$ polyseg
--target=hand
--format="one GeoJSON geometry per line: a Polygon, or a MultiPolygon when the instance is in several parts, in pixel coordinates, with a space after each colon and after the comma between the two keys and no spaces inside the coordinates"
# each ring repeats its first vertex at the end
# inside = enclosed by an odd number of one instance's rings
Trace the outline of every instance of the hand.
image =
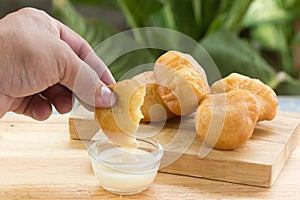
{"type": "Polygon", "coordinates": [[[116,83],[110,72],[105,65],[84,39],[67,27],[42,11],[31,8],[25,8],[8,15],[0,20],[0,118],[8,111],[24,114],[38,120],[42,120],[47,119],[51,114],[53,104],[59,113],[64,113],[69,112],[72,108],[72,91],[87,107],[110,107],[116,100],[114,93],[105,85],[116,83]]]}

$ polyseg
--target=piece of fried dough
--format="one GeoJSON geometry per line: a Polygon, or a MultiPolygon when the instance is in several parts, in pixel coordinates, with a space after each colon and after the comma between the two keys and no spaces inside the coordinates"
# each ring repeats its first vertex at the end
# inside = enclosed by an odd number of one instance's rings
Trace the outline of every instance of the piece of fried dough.
{"type": "Polygon", "coordinates": [[[167,107],[157,92],[157,85],[153,77],[153,71],[148,71],[137,75],[132,78],[137,80],[142,84],[146,85],[146,93],[142,107],[141,106],[142,113],[145,117],[140,120],[143,122],[158,122],[165,121],[175,116],[167,107]]]}
{"type": "Polygon", "coordinates": [[[206,95],[210,94],[210,91],[205,72],[193,57],[187,54],[175,51],[169,51],[161,56],[156,62],[154,68],[154,78],[157,84],[158,84],[157,91],[160,96],[170,111],[177,115],[185,115],[195,111],[200,102],[206,95]]]}
{"type": "Polygon", "coordinates": [[[211,146],[218,149],[229,150],[237,148],[245,144],[252,135],[259,115],[258,103],[254,95],[247,90],[232,90],[227,93],[213,94],[206,97],[201,103],[196,112],[195,121],[195,125],[199,138],[211,146]]]}
{"type": "Polygon", "coordinates": [[[128,148],[137,148],[138,144],[134,136],[139,126],[140,121],[143,117],[141,109],[146,91],[146,87],[142,85],[136,80],[130,79],[132,80],[124,80],[117,83],[109,86],[115,93],[117,97],[117,101],[115,105],[111,108],[95,108],[95,116],[101,128],[104,133],[108,138],[110,140],[117,145],[128,148]]]}
{"type": "Polygon", "coordinates": [[[216,82],[211,86],[211,92],[214,93],[218,93],[227,92],[231,90],[239,89],[248,90],[253,94],[254,94],[258,101],[260,113],[258,121],[268,120],[272,120],[276,115],[276,114],[278,103],[277,97],[275,92],[268,86],[264,84],[264,83],[257,79],[253,79],[243,75],[237,73],[233,73],[223,79],[216,82]]]}

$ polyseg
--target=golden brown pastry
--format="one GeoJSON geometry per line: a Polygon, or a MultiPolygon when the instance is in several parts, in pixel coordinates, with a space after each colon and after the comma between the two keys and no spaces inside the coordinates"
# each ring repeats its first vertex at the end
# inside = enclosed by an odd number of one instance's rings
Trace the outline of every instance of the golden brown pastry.
{"type": "Polygon", "coordinates": [[[201,103],[196,112],[195,121],[195,125],[199,138],[214,148],[226,150],[234,149],[245,144],[250,137],[251,137],[259,115],[258,102],[252,93],[247,90],[232,90],[226,93],[215,94],[207,96],[201,103]]]}
{"type": "Polygon", "coordinates": [[[196,109],[200,102],[204,97],[210,93],[210,91],[205,72],[197,62],[190,55],[175,51],[169,51],[161,56],[156,62],[154,68],[154,78],[157,84],[157,91],[160,96],[170,111],[177,115],[184,115],[188,114],[192,112],[196,109]]]}
{"type": "Polygon", "coordinates": [[[275,92],[268,86],[264,84],[264,83],[257,79],[253,79],[243,75],[237,73],[233,73],[223,79],[216,82],[211,86],[211,92],[214,93],[218,93],[227,92],[231,90],[240,89],[248,90],[258,99],[260,113],[258,121],[268,120],[272,120],[276,115],[276,114],[278,103],[277,97],[275,92]]]}
{"type": "Polygon", "coordinates": [[[117,97],[117,101],[115,105],[111,108],[95,108],[95,116],[99,124],[104,133],[111,141],[120,146],[130,148],[137,148],[138,144],[134,136],[137,131],[140,121],[143,117],[141,109],[146,91],[146,87],[142,85],[136,80],[130,79],[132,80],[124,80],[117,83],[109,86],[115,93],[117,97]]]}
{"type": "Polygon", "coordinates": [[[140,120],[143,122],[155,122],[166,121],[166,120],[175,116],[167,107],[157,92],[157,85],[153,77],[153,71],[148,71],[137,75],[132,78],[137,80],[142,84],[146,85],[146,93],[142,107],[141,106],[142,113],[145,117],[140,120]]]}

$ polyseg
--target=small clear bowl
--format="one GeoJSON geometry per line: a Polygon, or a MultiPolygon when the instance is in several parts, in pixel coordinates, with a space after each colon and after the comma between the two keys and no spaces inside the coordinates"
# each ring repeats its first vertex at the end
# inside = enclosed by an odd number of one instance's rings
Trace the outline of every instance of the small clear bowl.
{"type": "Polygon", "coordinates": [[[91,158],[91,162],[94,173],[103,188],[113,193],[121,195],[129,195],[138,193],[148,188],[155,178],[160,165],[161,158],[163,157],[163,148],[159,143],[151,139],[137,139],[139,146],[137,149],[124,149],[117,146],[107,139],[104,139],[93,143],[88,149],[89,154],[91,158]]]}

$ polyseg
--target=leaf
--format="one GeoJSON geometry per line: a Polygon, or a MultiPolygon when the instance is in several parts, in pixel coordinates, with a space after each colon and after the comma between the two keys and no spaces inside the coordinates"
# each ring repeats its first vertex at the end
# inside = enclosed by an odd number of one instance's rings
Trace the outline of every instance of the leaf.
{"type": "Polygon", "coordinates": [[[150,15],[147,24],[147,26],[152,27],[162,27],[171,29],[175,30],[175,23],[172,11],[169,9],[171,9],[169,5],[164,5],[163,8],[157,11],[150,15]]]}
{"type": "MultiPolygon", "coordinates": [[[[140,43],[133,37],[135,30],[128,31],[122,32],[111,37],[105,40],[98,45],[95,49],[95,51],[99,57],[100,57],[109,68],[113,74],[116,80],[118,80],[127,72],[138,66],[143,65],[149,63],[154,63],[155,59],[148,48],[144,45],[140,43]]],[[[146,36],[141,35],[144,37],[146,36]]]]}
{"type": "Polygon", "coordinates": [[[282,0],[285,5],[289,10],[293,16],[295,20],[299,20],[300,18],[300,1],[298,0],[282,0]]]}
{"type": "Polygon", "coordinates": [[[231,6],[229,9],[226,13],[226,17],[224,18],[225,20],[223,26],[224,29],[227,30],[238,33],[239,32],[241,28],[241,24],[246,12],[247,12],[248,9],[253,0],[233,0],[231,6]]]}
{"type": "Polygon", "coordinates": [[[223,9],[225,9],[226,6],[227,5],[225,4],[232,0],[202,0],[201,3],[201,18],[200,31],[200,37],[196,39],[199,41],[205,34],[207,34],[208,27],[210,26],[214,19],[218,17],[223,9]]]}
{"type": "Polygon", "coordinates": [[[226,14],[221,14],[217,16],[210,24],[206,32],[206,35],[212,34],[214,32],[218,30],[222,29],[222,26],[226,16],[224,15],[226,14]]]}
{"type": "Polygon", "coordinates": [[[109,25],[99,20],[88,20],[83,17],[74,7],[68,0],[53,0],[52,3],[54,16],[56,17],[69,27],[72,29],[84,38],[93,48],[97,45],[102,41],[110,36],[115,34],[118,32],[116,29],[109,25]]]}
{"type": "Polygon", "coordinates": [[[201,25],[202,15],[202,0],[192,0],[192,5],[195,21],[195,25],[198,29],[201,25]]]}
{"type": "Polygon", "coordinates": [[[300,95],[300,81],[289,76],[288,74],[284,73],[279,73],[278,76],[280,80],[280,82],[276,88],[275,91],[278,95],[300,95]]]}
{"type": "Polygon", "coordinates": [[[149,0],[141,2],[140,0],[118,0],[119,4],[126,18],[127,22],[131,28],[143,27],[151,14],[162,8],[163,4],[160,1],[156,0],[149,0]]]}
{"type": "Polygon", "coordinates": [[[276,22],[277,23],[281,23],[286,22],[290,20],[292,16],[292,12],[288,12],[282,7],[280,7],[279,1],[273,0],[255,0],[250,6],[242,23],[244,27],[248,27],[260,24],[267,23],[272,23],[276,22]]]}
{"type": "Polygon", "coordinates": [[[183,1],[179,0],[165,0],[162,8],[158,10],[150,15],[148,21],[144,23],[147,26],[153,26],[167,28],[178,31],[187,35],[199,41],[201,34],[201,27],[203,27],[202,18],[203,20],[202,13],[202,0],[187,0],[183,1]]]}
{"type": "Polygon", "coordinates": [[[113,62],[109,67],[112,72],[114,72],[114,76],[117,80],[121,80],[131,78],[139,73],[146,71],[153,70],[155,59],[150,53],[148,49],[141,49],[139,50],[135,50],[123,55],[113,62]]]}
{"type": "Polygon", "coordinates": [[[170,11],[171,13],[172,11],[175,24],[175,30],[176,30],[189,36],[197,40],[199,37],[200,32],[199,27],[196,26],[197,22],[195,18],[193,6],[193,4],[191,0],[184,0],[186,1],[178,0],[169,0],[168,3],[170,7],[170,11]]]}
{"type": "Polygon", "coordinates": [[[292,80],[294,81],[286,81],[281,83],[275,90],[276,94],[279,95],[300,95],[300,82],[298,80],[294,79],[292,80]]]}
{"type": "Polygon", "coordinates": [[[240,39],[232,33],[225,31],[217,31],[204,39],[200,42],[206,50],[210,55],[216,64],[220,72],[223,77],[228,75],[233,72],[241,73],[250,77],[257,78],[261,80],[272,87],[275,87],[274,83],[278,82],[275,70],[262,58],[260,56],[256,50],[250,47],[250,45],[240,39]]]}
{"type": "Polygon", "coordinates": [[[268,50],[279,51],[282,49],[286,49],[287,47],[286,39],[281,29],[277,26],[273,24],[267,23],[269,24],[263,24],[252,29],[251,33],[251,37],[255,39],[262,47],[268,50]]]}
{"type": "Polygon", "coordinates": [[[83,5],[94,6],[98,6],[107,8],[112,9],[119,9],[119,6],[117,0],[72,0],[73,3],[75,3],[83,5]]]}
{"type": "MultiPolygon", "coordinates": [[[[213,5],[215,9],[217,11],[215,15],[211,15],[210,13],[210,19],[208,19],[205,15],[206,22],[206,26],[207,26],[205,35],[208,35],[222,28],[223,22],[225,21],[226,13],[230,8],[232,3],[232,0],[227,0],[217,1],[215,0],[216,5],[213,5]],[[218,8],[218,9],[215,8],[219,7],[218,8]]],[[[204,10],[211,10],[214,8],[207,8],[204,10]]],[[[205,11],[207,12],[204,11],[207,16],[209,12],[205,11]]],[[[209,1],[207,2],[211,3],[214,1],[209,1]]],[[[205,5],[208,3],[204,4],[205,5]]]]}
{"type": "Polygon", "coordinates": [[[290,45],[288,40],[289,38],[289,34],[287,29],[286,31],[286,26],[282,25],[283,24],[265,23],[253,28],[251,32],[251,36],[257,44],[258,43],[261,47],[261,49],[276,52],[280,55],[280,61],[278,62],[278,66],[279,70],[282,70],[290,74],[292,73],[293,69],[293,57],[291,54],[291,50],[290,45]]]}
{"type": "MultiPolygon", "coordinates": [[[[219,2],[215,1],[218,4],[214,5],[214,8],[210,8],[210,10],[215,10],[215,12],[211,12],[211,13],[215,13],[214,18],[209,18],[211,19],[205,23],[209,24],[207,26],[207,30],[206,35],[210,34],[217,30],[222,29],[237,33],[239,32],[242,27],[242,21],[245,15],[245,14],[253,0],[223,0],[219,2]]],[[[206,14],[207,15],[211,16],[211,14],[205,13],[205,18],[207,18],[206,14]]],[[[214,1],[209,1],[211,3],[214,1]]]]}

